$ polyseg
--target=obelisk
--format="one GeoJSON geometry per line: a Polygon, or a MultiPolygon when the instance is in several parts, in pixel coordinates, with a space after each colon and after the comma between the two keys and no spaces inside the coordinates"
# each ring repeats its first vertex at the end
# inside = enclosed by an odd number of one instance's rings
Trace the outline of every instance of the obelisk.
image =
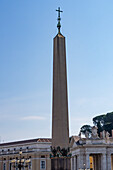
{"type": "Polygon", "coordinates": [[[68,113],[68,102],[67,83],[67,79],[66,60],[66,54],[65,37],[61,34],[60,29],[61,26],[60,21],[61,20],[60,15],[60,8],[57,8],[59,9],[55,11],[58,11],[58,23],[57,25],[58,29],[58,33],[55,37],[53,41],[54,45],[53,46],[53,86],[52,113],[52,146],[51,151],[52,149],[51,162],[51,170],[70,170],[70,163],[69,144],[69,132],[68,113]]]}

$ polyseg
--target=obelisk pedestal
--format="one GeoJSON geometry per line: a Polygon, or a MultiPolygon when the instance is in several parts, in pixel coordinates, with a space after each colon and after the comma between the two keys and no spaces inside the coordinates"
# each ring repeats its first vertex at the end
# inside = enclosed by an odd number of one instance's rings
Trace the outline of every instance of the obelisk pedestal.
{"type": "Polygon", "coordinates": [[[71,163],[70,158],[52,158],[51,161],[51,170],[71,170],[71,163]]]}

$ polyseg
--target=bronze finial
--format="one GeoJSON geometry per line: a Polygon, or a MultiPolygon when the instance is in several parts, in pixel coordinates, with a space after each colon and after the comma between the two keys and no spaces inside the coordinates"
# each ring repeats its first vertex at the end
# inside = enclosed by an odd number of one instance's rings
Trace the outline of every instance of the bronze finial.
{"type": "Polygon", "coordinates": [[[58,20],[57,18],[58,22],[57,26],[58,30],[58,34],[60,34],[60,26],[61,28],[60,20],[61,20],[60,16],[60,12],[64,12],[60,10],[60,7],[58,7],[58,10],[56,10],[58,13],[58,20]]]}

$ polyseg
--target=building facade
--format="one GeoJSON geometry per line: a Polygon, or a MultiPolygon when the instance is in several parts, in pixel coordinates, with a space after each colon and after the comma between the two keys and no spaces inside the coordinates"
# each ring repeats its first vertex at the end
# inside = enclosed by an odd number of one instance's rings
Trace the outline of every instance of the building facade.
{"type": "Polygon", "coordinates": [[[71,144],[71,151],[72,155],[71,162],[71,169],[74,170],[82,169],[99,170],[113,170],[113,137],[109,137],[109,136],[108,132],[103,131],[103,133],[101,137],[98,137],[97,131],[95,134],[95,129],[97,128],[94,128],[92,133],[90,137],[87,134],[85,138],[81,138],[81,136],[80,135],[78,140],[78,137],[73,136],[71,139],[70,146],[71,144]]]}
{"type": "MultiPolygon", "coordinates": [[[[99,137],[95,138],[89,137],[82,138],[79,136],[72,136],[70,140],[70,145],[72,157],[71,158],[71,170],[81,170],[85,169],[96,170],[113,170],[113,137],[104,136],[100,138],[99,137]]],[[[22,168],[22,170],[51,170],[51,161],[50,157],[51,149],[51,139],[44,138],[42,139],[39,138],[35,139],[20,141],[15,142],[3,143],[0,144],[0,170],[17,170],[19,169],[13,167],[12,159],[20,159],[20,157],[19,152],[22,151],[22,156],[21,154],[22,159],[28,159],[29,157],[30,161],[29,164],[27,168],[22,168]]]]}
{"type": "MultiPolygon", "coordinates": [[[[27,170],[50,170],[51,168],[50,152],[51,140],[52,139],[41,139],[37,138],[39,139],[34,139],[21,141],[5,143],[1,143],[0,146],[0,170],[18,170],[18,168],[14,167],[13,168],[14,164],[13,162],[12,164],[12,160],[19,160],[20,158],[19,152],[21,151],[22,152],[21,159],[27,160],[25,159],[30,159],[30,161],[27,168],[21,168],[22,170],[26,169],[27,170]]],[[[24,165],[24,162],[23,163],[24,165]]]]}

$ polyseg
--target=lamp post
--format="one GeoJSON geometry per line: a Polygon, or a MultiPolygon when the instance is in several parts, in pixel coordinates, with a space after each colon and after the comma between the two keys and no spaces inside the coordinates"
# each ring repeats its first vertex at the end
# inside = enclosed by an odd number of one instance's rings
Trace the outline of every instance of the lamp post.
{"type": "Polygon", "coordinates": [[[17,168],[20,170],[25,167],[26,168],[27,168],[29,163],[31,162],[30,159],[24,159],[21,157],[22,153],[22,151],[19,152],[20,158],[18,159],[19,158],[15,159],[14,159],[10,162],[12,163],[12,167],[17,168]],[[25,164],[24,165],[24,163],[25,163],[25,164]]]}
{"type": "Polygon", "coordinates": [[[84,170],[87,168],[85,168],[86,166],[84,162],[83,167],[84,170]]]}

